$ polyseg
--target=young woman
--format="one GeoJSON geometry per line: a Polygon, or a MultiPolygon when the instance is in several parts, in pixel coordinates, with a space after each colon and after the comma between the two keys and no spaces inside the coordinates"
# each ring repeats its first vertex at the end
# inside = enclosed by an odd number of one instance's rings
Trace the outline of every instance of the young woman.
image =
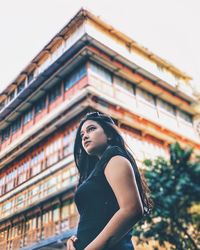
{"type": "Polygon", "coordinates": [[[79,172],[79,182],[74,196],[74,200],[80,215],[80,219],[78,224],[77,235],[73,235],[67,242],[67,250],[133,250],[134,248],[131,239],[131,232],[132,228],[143,216],[151,211],[153,203],[149,197],[148,199],[149,190],[144,178],[141,177],[137,166],[133,157],[125,145],[125,142],[113,120],[105,114],[97,112],[88,113],[81,121],[77,131],[74,146],[74,159],[79,172]]]}

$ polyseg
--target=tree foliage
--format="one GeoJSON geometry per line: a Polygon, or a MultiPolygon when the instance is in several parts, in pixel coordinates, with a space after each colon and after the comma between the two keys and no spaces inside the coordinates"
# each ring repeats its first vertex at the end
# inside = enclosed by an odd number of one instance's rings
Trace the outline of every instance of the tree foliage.
{"type": "Polygon", "coordinates": [[[159,157],[154,160],[146,159],[144,162],[147,168],[145,172],[145,176],[152,194],[152,198],[154,202],[154,208],[151,214],[147,216],[136,225],[133,230],[133,235],[137,236],[139,242],[144,242],[148,243],[149,239],[157,240],[159,244],[167,249],[189,250],[200,249],[198,232],[200,228],[200,207],[199,202],[200,188],[199,184],[200,176],[200,158],[196,156],[195,159],[191,160],[193,150],[191,148],[187,149],[182,149],[178,143],[170,144],[170,159],[166,159],[159,157]],[[166,242],[170,243],[166,247],[166,242]]]}

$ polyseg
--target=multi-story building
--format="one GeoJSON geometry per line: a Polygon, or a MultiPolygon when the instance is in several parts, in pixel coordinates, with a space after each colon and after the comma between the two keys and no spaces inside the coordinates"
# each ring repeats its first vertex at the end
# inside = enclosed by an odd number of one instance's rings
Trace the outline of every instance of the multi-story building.
{"type": "Polygon", "coordinates": [[[108,113],[115,121],[134,154],[140,168],[142,160],[147,157],[168,156],[168,145],[172,142],[177,141],[184,146],[192,146],[198,154],[200,150],[200,138],[195,129],[193,120],[197,113],[193,106],[197,101],[190,86],[190,77],[180,70],[143,47],[87,10],[82,8],[61,31],[56,35],[3,91],[0,96],[0,229],[0,250],[64,249],[63,243],[70,235],[75,233],[78,220],[78,214],[73,198],[78,178],[78,174],[73,157],[73,147],[76,130],[80,119],[89,111],[97,111],[108,113]]]}

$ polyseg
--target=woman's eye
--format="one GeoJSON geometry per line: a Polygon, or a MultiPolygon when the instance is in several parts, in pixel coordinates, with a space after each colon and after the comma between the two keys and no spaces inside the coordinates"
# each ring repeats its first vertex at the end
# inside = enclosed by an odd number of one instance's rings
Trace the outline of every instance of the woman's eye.
{"type": "Polygon", "coordinates": [[[89,132],[91,129],[94,129],[94,127],[90,127],[92,128],[89,128],[89,132]]]}
{"type": "MultiPolygon", "coordinates": [[[[89,131],[95,129],[94,127],[90,127],[87,131],[89,131]]],[[[81,134],[80,136],[82,139],[83,135],[83,134],[81,134]]]]}

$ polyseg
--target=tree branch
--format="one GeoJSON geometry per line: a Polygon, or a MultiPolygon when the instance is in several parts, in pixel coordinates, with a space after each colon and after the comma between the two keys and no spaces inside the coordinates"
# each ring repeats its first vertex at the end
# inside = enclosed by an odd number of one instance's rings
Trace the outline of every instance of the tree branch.
{"type": "Polygon", "coordinates": [[[198,247],[193,239],[187,231],[187,229],[183,227],[181,223],[177,220],[175,220],[175,222],[177,226],[178,227],[186,234],[184,235],[188,235],[187,236],[191,242],[194,247],[195,250],[198,250],[198,247]]]}

